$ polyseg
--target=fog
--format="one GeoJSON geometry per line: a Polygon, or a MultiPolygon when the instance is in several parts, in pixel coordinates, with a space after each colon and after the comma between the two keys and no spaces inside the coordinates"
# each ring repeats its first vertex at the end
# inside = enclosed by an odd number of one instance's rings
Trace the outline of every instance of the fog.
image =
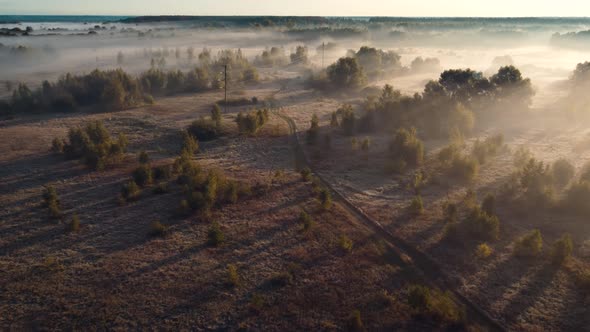
{"type": "MultiPolygon", "coordinates": [[[[29,25],[33,31],[27,36],[20,35],[0,38],[4,48],[0,53],[0,81],[25,82],[32,86],[38,86],[42,80],[54,80],[65,73],[84,73],[96,69],[122,68],[136,74],[148,69],[155,52],[167,52],[165,69],[187,69],[194,65],[187,57],[187,49],[193,47],[197,55],[204,47],[216,52],[223,49],[239,49],[252,60],[264,50],[275,46],[284,48],[287,55],[293,52],[297,45],[307,45],[312,67],[327,66],[346,54],[348,50],[358,50],[362,45],[393,51],[400,55],[402,65],[407,66],[417,57],[439,59],[441,69],[470,68],[491,76],[503,63],[494,63],[494,59],[503,57],[519,68],[525,77],[530,77],[537,92],[534,99],[534,107],[543,107],[563,93],[561,87],[577,64],[585,60],[585,49],[553,42],[556,34],[589,30],[590,22],[582,19],[557,20],[509,19],[484,20],[464,19],[399,19],[395,20],[377,19],[372,20],[339,20],[326,24],[295,24],[264,27],[247,27],[227,24],[222,27],[203,27],[197,22],[141,23],[137,24],[92,22],[82,23],[39,23],[1,24],[0,29],[24,28],[29,25]],[[27,52],[13,52],[9,50],[21,46],[28,48],[27,52]],[[329,45],[322,58],[321,45],[329,45]],[[123,61],[117,62],[118,52],[123,53],[123,61]],[[177,47],[180,51],[180,58],[175,57],[177,47]]],[[[371,84],[382,85],[388,83],[406,93],[421,92],[426,81],[438,78],[438,71],[402,75],[389,79],[379,79],[371,84]]],[[[2,96],[9,94],[2,83],[2,96]]]]}

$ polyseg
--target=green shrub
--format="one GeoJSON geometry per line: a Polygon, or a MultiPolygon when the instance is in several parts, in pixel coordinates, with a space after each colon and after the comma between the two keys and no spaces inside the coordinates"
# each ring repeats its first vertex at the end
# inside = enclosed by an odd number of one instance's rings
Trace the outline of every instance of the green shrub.
{"type": "Polygon", "coordinates": [[[366,330],[362,321],[361,316],[361,312],[358,310],[354,310],[351,314],[350,318],[349,319],[349,330],[355,332],[362,332],[366,331],[366,330]]]}
{"type": "Polygon", "coordinates": [[[496,200],[494,195],[492,194],[487,194],[482,203],[482,211],[491,216],[495,215],[495,205],[496,200]]]}
{"type": "Polygon", "coordinates": [[[107,164],[115,162],[121,159],[127,148],[128,141],[125,135],[120,134],[117,140],[113,140],[101,121],[97,121],[87,123],[84,129],[80,128],[70,128],[68,135],[68,140],[63,147],[63,151],[66,157],[72,159],[79,159],[83,160],[85,164],[91,168],[100,170],[104,168],[107,164]]]}
{"type": "Polygon", "coordinates": [[[62,139],[58,138],[54,138],[52,142],[52,146],[51,151],[55,153],[63,153],[66,142],[62,139]]]}
{"type": "Polygon", "coordinates": [[[74,213],[71,220],[66,226],[66,228],[68,232],[78,232],[80,228],[80,219],[77,213],[74,213]]]}
{"type": "Polygon", "coordinates": [[[243,134],[253,135],[257,133],[259,129],[263,127],[269,119],[269,113],[267,109],[259,110],[245,114],[241,112],[237,114],[236,123],[237,123],[239,132],[243,134]]]}
{"type": "Polygon", "coordinates": [[[560,187],[564,187],[569,184],[574,176],[575,172],[575,168],[568,160],[564,159],[559,159],[552,164],[551,169],[552,177],[556,185],[560,187]]]}
{"type": "Polygon", "coordinates": [[[319,198],[320,204],[323,210],[328,210],[331,208],[332,204],[332,197],[331,192],[327,189],[323,189],[319,191],[319,198]]]}
{"type": "Polygon", "coordinates": [[[196,120],[189,126],[187,130],[190,135],[201,141],[209,141],[217,138],[222,135],[219,129],[214,121],[203,118],[199,118],[201,119],[196,120]]]}
{"type": "Polygon", "coordinates": [[[141,164],[148,164],[150,161],[149,155],[143,150],[139,153],[138,158],[138,162],[141,164]]]}
{"type": "Polygon", "coordinates": [[[549,167],[547,166],[541,161],[531,158],[519,172],[520,184],[525,193],[527,198],[534,201],[545,200],[552,196],[552,189],[553,179],[549,167]]]}
{"type": "Polygon", "coordinates": [[[183,133],[183,143],[181,151],[181,154],[185,154],[190,157],[191,157],[196,153],[199,151],[199,144],[196,138],[187,131],[183,133]]]}
{"type": "Polygon", "coordinates": [[[356,117],[352,105],[348,104],[344,104],[338,109],[336,113],[341,115],[342,120],[341,120],[340,125],[346,136],[350,136],[354,135],[356,126],[356,117]]]}
{"type": "Polygon", "coordinates": [[[233,287],[239,287],[240,283],[240,280],[237,268],[234,264],[228,264],[227,268],[227,272],[228,284],[232,286],[233,287]]]}
{"type": "Polygon", "coordinates": [[[166,235],[167,231],[167,227],[164,225],[159,221],[155,221],[150,224],[149,235],[155,237],[162,237],[166,235]]]}
{"type": "Polygon", "coordinates": [[[312,117],[311,122],[310,128],[307,132],[307,140],[308,144],[314,144],[317,140],[317,138],[319,134],[319,120],[318,116],[314,113],[312,117]]]}
{"type": "Polygon", "coordinates": [[[480,259],[485,259],[491,256],[493,252],[492,248],[486,243],[480,243],[476,248],[475,256],[480,259]]]}
{"type": "Polygon", "coordinates": [[[140,188],[135,181],[131,180],[125,184],[122,189],[121,193],[121,197],[126,201],[134,201],[138,199],[141,193],[141,189],[140,188]]]}
{"type": "Polygon", "coordinates": [[[212,109],[211,112],[211,117],[212,119],[215,123],[217,127],[220,127],[221,126],[222,116],[221,109],[218,104],[214,104],[212,109]]]}
{"type": "Polygon", "coordinates": [[[302,210],[300,213],[299,217],[299,221],[302,223],[304,232],[305,231],[308,231],[313,227],[314,223],[310,215],[306,212],[302,210]]]}
{"type": "Polygon", "coordinates": [[[561,264],[570,257],[571,257],[573,249],[573,242],[569,234],[565,234],[553,244],[552,255],[553,262],[557,264],[561,264]]]}
{"type": "Polygon", "coordinates": [[[440,150],[437,156],[440,163],[445,166],[447,167],[451,166],[451,165],[456,159],[461,158],[460,151],[459,147],[455,144],[451,144],[446,147],[440,150]]]}
{"type": "Polygon", "coordinates": [[[467,232],[473,237],[484,240],[494,240],[498,239],[499,235],[499,225],[500,227],[499,219],[495,216],[491,216],[483,211],[478,207],[475,207],[471,212],[463,223],[467,232]]]}
{"type": "Polygon", "coordinates": [[[44,204],[48,209],[49,217],[52,219],[60,219],[62,216],[60,200],[59,200],[56,189],[52,186],[45,186],[43,196],[44,200],[44,204]]]}
{"type": "Polygon", "coordinates": [[[489,158],[495,156],[499,152],[503,145],[504,140],[503,135],[499,134],[491,137],[486,138],[484,141],[476,140],[473,147],[472,153],[478,160],[480,164],[485,164],[489,158]]]}
{"type": "Polygon", "coordinates": [[[152,170],[150,166],[146,164],[141,164],[133,173],[133,178],[135,183],[141,187],[143,187],[152,183],[152,170]]]}
{"type": "Polygon", "coordinates": [[[423,202],[422,197],[418,195],[413,198],[408,208],[408,212],[413,215],[419,215],[423,213],[424,211],[423,202]]]}
{"type": "Polygon", "coordinates": [[[513,156],[513,161],[515,166],[519,169],[523,168],[533,157],[532,153],[531,152],[526,146],[522,145],[521,145],[514,151],[513,156]]]}
{"type": "Polygon", "coordinates": [[[218,222],[213,222],[210,227],[208,233],[208,245],[211,246],[216,247],[222,244],[225,240],[225,238],[220,226],[218,222]]]}
{"type": "Polygon", "coordinates": [[[413,285],[409,287],[408,294],[408,303],[413,310],[419,315],[429,316],[442,322],[453,323],[459,323],[465,319],[465,311],[457,305],[453,300],[449,292],[442,292],[437,289],[432,289],[426,286],[418,285],[413,285]]]}
{"type": "Polygon", "coordinates": [[[459,156],[451,162],[450,168],[447,171],[450,176],[456,179],[467,182],[472,182],[477,178],[479,171],[479,163],[476,158],[474,158],[467,156],[459,156]]]}
{"type": "Polygon", "coordinates": [[[307,166],[300,171],[301,176],[303,181],[310,181],[311,179],[311,171],[307,166]]]}
{"type": "Polygon", "coordinates": [[[330,81],[334,86],[344,88],[352,88],[359,87],[365,84],[366,78],[363,69],[355,58],[346,57],[348,58],[341,58],[335,63],[331,65],[327,68],[327,75],[330,81]]]}
{"type": "Polygon", "coordinates": [[[339,238],[339,247],[346,252],[351,252],[353,247],[353,242],[349,237],[344,234],[342,234],[339,238]]]}
{"type": "Polygon", "coordinates": [[[514,251],[515,254],[520,257],[533,257],[537,256],[542,252],[543,242],[541,234],[539,230],[533,230],[533,231],[525,235],[517,240],[515,244],[514,251]]]}
{"type": "Polygon", "coordinates": [[[423,143],[417,138],[415,129],[408,130],[403,128],[397,130],[393,138],[390,143],[389,148],[394,160],[403,160],[406,164],[414,166],[420,165],[424,158],[424,150],[423,143]]]}
{"type": "Polygon", "coordinates": [[[169,179],[172,175],[172,170],[170,165],[161,165],[161,166],[154,167],[152,171],[153,177],[155,180],[165,180],[169,179]]]}

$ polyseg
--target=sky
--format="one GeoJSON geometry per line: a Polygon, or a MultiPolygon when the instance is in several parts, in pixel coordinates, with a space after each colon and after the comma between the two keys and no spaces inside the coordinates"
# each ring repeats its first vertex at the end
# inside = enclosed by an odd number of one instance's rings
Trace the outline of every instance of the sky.
{"type": "Polygon", "coordinates": [[[301,0],[290,0],[98,0],[0,0],[0,15],[20,15],[32,14],[49,15],[290,15],[333,16],[432,16],[457,17],[461,16],[494,17],[581,16],[590,15],[590,1],[586,0],[471,0],[301,0]]]}

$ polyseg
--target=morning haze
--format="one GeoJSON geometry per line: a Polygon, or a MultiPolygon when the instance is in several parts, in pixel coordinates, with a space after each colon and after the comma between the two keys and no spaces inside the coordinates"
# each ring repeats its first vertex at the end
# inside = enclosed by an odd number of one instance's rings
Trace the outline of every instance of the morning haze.
{"type": "Polygon", "coordinates": [[[588,5],[580,1],[545,2],[419,1],[109,1],[0,1],[0,330],[381,331],[583,331],[588,329],[590,284],[590,108],[589,18],[581,17],[588,5]]]}

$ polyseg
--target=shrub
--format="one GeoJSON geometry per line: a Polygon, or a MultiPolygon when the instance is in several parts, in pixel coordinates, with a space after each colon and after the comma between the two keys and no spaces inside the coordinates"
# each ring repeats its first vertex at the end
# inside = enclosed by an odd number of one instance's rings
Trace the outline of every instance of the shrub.
{"type": "Polygon", "coordinates": [[[71,220],[66,226],[67,231],[70,232],[75,232],[79,231],[80,227],[80,219],[77,213],[74,213],[71,220]]]}
{"type": "Polygon", "coordinates": [[[350,136],[354,135],[356,124],[356,117],[351,104],[345,104],[340,107],[337,111],[338,114],[341,114],[341,119],[340,126],[346,135],[350,136]]]}
{"type": "Polygon", "coordinates": [[[135,183],[141,187],[143,187],[152,183],[152,170],[150,166],[145,164],[143,164],[138,167],[133,173],[133,178],[135,183]]]}
{"type": "Polygon", "coordinates": [[[62,216],[60,200],[59,200],[56,189],[52,186],[45,186],[43,196],[45,205],[48,209],[49,217],[52,219],[60,219],[62,216]]]}
{"type": "Polygon", "coordinates": [[[263,127],[269,119],[269,114],[267,109],[263,109],[265,110],[260,110],[244,114],[242,112],[238,113],[236,120],[238,127],[240,133],[244,134],[253,135],[257,133],[259,129],[263,127]]]}
{"type": "Polygon", "coordinates": [[[225,240],[225,238],[220,226],[218,222],[213,222],[210,227],[208,233],[208,245],[211,246],[216,247],[222,244],[225,240]]]}
{"type": "Polygon", "coordinates": [[[495,202],[496,200],[494,195],[492,194],[487,194],[482,203],[482,211],[491,216],[495,215],[495,202]]]}
{"type": "Polygon", "coordinates": [[[489,257],[490,257],[493,252],[492,248],[486,243],[482,243],[477,246],[475,254],[477,258],[481,259],[485,259],[489,257]]]}
{"type": "Polygon", "coordinates": [[[533,156],[529,149],[525,146],[521,145],[514,151],[513,156],[513,161],[515,166],[519,169],[523,168],[532,158],[533,156]]]}
{"type": "Polygon", "coordinates": [[[463,223],[468,233],[472,236],[478,239],[489,240],[496,240],[499,235],[499,225],[500,227],[499,219],[495,216],[491,216],[483,211],[478,207],[475,207],[471,212],[463,223]]]}
{"type": "Polygon", "coordinates": [[[196,120],[189,126],[187,130],[190,135],[201,141],[209,141],[217,138],[222,135],[214,121],[205,119],[206,118],[201,118],[196,120]]]}
{"type": "Polygon", "coordinates": [[[409,130],[402,128],[403,129],[398,129],[390,143],[389,149],[394,159],[401,159],[409,165],[416,166],[422,163],[424,156],[424,149],[423,144],[416,136],[416,132],[414,128],[409,130]]]}
{"type": "Polygon", "coordinates": [[[354,310],[351,314],[350,318],[349,319],[349,330],[355,332],[362,332],[366,331],[361,318],[361,312],[358,310],[354,310]]]}
{"type": "Polygon", "coordinates": [[[126,150],[128,143],[126,136],[121,133],[117,140],[113,140],[101,121],[96,121],[87,123],[84,129],[80,128],[70,128],[68,135],[68,140],[63,147],[63,151],[66,157],[72,159],[80,158],[86,165],[94,169],[102,169],[108,164],[119,160],[126,150]]]}
{"type": "Polygon", "coordinates": [[[166,235],[167,231],[167,227],[164,225],[159,221],[155,221],[150,224],[149,235],[155,237],[162,237],[166,235]]]}
{"type": "Polygon", "coordinates": [[[361,150],[365,152],[368,152],[370,148],[370,138],[365,138],[361,143],[361,150]]]}
{"type": "Polygon", "coordinates": [[[232,286],[233,287],[239,287],[240,283],[237,267],[233,264],[228,264],[227,267],[227,276],[228,284],[232,286]]]}
{"type": "Polygon", "coordinates": [[[353,247],[353,242],[349,237],[344,234],[342,234],[339,238],[339,247],[346,252],[351,252],[353,247]]]}
{"type": "Polygon", "coordinates": [[[167,183],[161,182],[163,183],[160,183],[156,186],[154,187],[153,192],[154,194],[161,195],[167,193],[169,191],[167,183]]]}
{"type": "Polygon", "coordinates": [[[539,255],[542,250],[543,242],[541,234],[539,230],[533,230],[533,231],[523,236],[516,241],[514,249],[515,254],[520,257],[534,257],[539,255]]]}
{"type": "Polygon", "coordinates": [[[561,202],[562,206],[570,211],[570,212],[581,215],[590,215],[590,204],[588,204],[590,197],[590,182],[584,181],[572,184],[566,192],[565,199],[561,202]]]}
{"type": "Polygon", "coordinates": [[[319,198],[320,204],[323,210],[328,210],[331,208],[332,204],[332,197],[331,192],[327,189],[321,189],[319,193],[319,198]]]}
{"type": "Polygon", "coordinates": [[[170,165],[161,165],[161,166],[154,167],[152,171],[153,177],[155,180],[166,180],[170,178],[172,174],[172,170],[170,165]]]}
{"type": "Polygon", "coordinates": [[[306,212],[302,210],[300,213],[299,217],[299,221],[303,224],[303,229],[304,231],[308,231],[313,227],[314,223],[310,215],[306,212]]]}
{"type": "Polygon", "coordinates": [[[197,139],[187,131],[186,131],[184,132],[183,133],[183,145],[181,150],[181,154],[185,154],[190,157],[191,157],[196,153],[199,151],[199,145],[197,139]]]}
{"type": "Polygon", "coordinates": [[[408,208],[408,212],[413,215],[418,215],[422,214],[424,210],[423,203],[421,196],[418,195],[413,198],[408,208]]]}
{"type": "Polygon", "coordinates": [[[499,134],[491,137],[486,138],[483,142],[478,139],[474,144],[472,152],[473,154],[478,160],[480,164],[484,164],[491,157],[495,156],[499,151],[503,145],[504,140],[503,135],[499,134]]]}
{"type": "Polygon", "coordinates": [[[394,159],[396,160],[387,161],[384,169],[386,173],[390,174],[392,173],[399,174],[403,173],[406,169],[407,168],[407,164],[404,160],[398,159],[394,159]]]}
{"type": "Polygon", "coordinates": [[[415,310],[417,314],[421,315],[430,316],[435,319],[444,322],[458,323],[465,319],[465,311],[457,305],[453,300],[449,292],[442,292],[437,289],[432,289],[428,287],[420,285],[413,285],[409,287],[408,296],[408,303],[411,308],[415,310]]]}
{"type": "Polygon", "coordinates": [[[311,124],[309,129],[307,132],[307,142],[310,144],[314,144],[317,140],[317,139],[319,132],[319,120],[318,116],[314,113],[311,120],[311,124]]]}
{"type": "Polygon", "coordinates": [[[443,214],[445,221],[449,222],[453,222],[457,221],[458,215],[458,210],[457,205],[453,203],[445,202],[443,205],[443,214]]]}
{"type": "Polygon", "coordinates": [[[140,194],[141,194],[141,190],[140,188],[135,181],[131,180],[125,184],[122,189],[121,193],[121,197],[126,201],[134,201],[138,199],[140,194]]]}
{"type": "Polygon", "coordinates": [[[519,172],[520,182],[521,187],[529,199],[536,200],[545,200],[550,197],[552,192],[551,189],[553,181],[549,167],[544,165],[543,161],[538,161],[533,158],[531,158],[519,172]]]}
{"type": "Polygon", "coordinates": [[[331,120],[330,125],[332,128],[336,128],[340,126],[338,119],[338,116],[336,112],[332,112],[331,116],[331,120]]]}
{"type": "Polygon", "coordinates": [[[311,171],[307,166],[300,171],[301,176],[303,181],[310,181],[311,179],[311,171]]]}
{"type": "Polygon", "coordinates": [[[143,150],[139,153],[138,158],[138,162],[141,164],[148,164],[150,162],[149,155],[143,150]]]}
{"type": "Polygon", "coordinates": [[[574,176],[575,172],[575,168],[568,160],[564,159],[559,159],[552,164],[551,169],[552,177],[556,185],[560,187],[565,187],[571,180],[574,176]]]}
{"type": "Polygon", "coordinates": [[[217,103],[215,104],[214,104],[212,109],[211,112],[211,117],[212,119],[215,123],[217,127],[220,127],[222,118],[221,109],[217,103]]]}
{"type": "Polygon", "coordinates": [[[294,278],[292,273],[288,271],[278,273],[273,276],[270,280],[269,282],[272,286],[279,287],[283,287],[293,283],[294,278]]]}
{"type": "Polygon", "coordinates": [[[447,171],[450,176],[456,179],[463,181],[470,182],[474,181],[477,177],[479,172],[479,163],[476,158],[474,158],[467,156],[459,156],[452,161],[450,167],[447,171]]]}
{"type": "Polygon", "coordinates": [[[561,264],[571,256],[573,249],[573,242],[569,234],[565,234],[553,244],[552,255],[553,262],[557,264],[561,264]]]}
{"type": "Polygon", "coordinates": [[[55,153],[63,153],[64,147],[66,143],[65,143],[63,139],[58,138],[54,138],[52,142],[52,146],[51,151],[55,153]]]}
{"type": "Polygon", "coordinates": [[[440,163],[445,166],[449,167],[456,159],[461,158],[459,146],[455,144],[451,144],[446,147],[440,150],[437,156],[440,163]]]}

